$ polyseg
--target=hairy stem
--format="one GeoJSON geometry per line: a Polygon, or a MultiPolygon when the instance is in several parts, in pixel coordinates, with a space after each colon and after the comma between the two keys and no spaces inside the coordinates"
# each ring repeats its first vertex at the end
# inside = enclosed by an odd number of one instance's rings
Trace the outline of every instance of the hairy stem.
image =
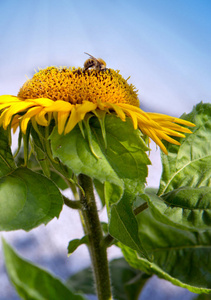
{"type": "Polygon", "coordinates": [[[81,174],[78,177],[80,184],[84,192],[84,194],[79,190],[81,204],[82,208],[81,210],[84,222],[84,229],[89,238],[89,250],[91,258],[94,276],[97,294],[99,300],[111,300],[112,298],[111,292],[109,271],[106,246],[102,243],[103,235],[101,226],[98,214],[94,195],[93,190],[93,186],[91,178],[85,175],[81,174]]]}
{"type": "Polygon", "coordinates": [[[76,201],[72,200],[69,199],[63,195],[63,200],[65,205],[73,209],[81,209],[81,204],[79,200],[74,200],[76,201]]]}

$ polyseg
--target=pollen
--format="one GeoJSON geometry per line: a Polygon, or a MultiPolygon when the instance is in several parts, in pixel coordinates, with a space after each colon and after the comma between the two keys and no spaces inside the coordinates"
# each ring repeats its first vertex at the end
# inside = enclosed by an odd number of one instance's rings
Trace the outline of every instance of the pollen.
{"type": "Polygon", "coordinates": [[[127,104],[139,107],[139,102],[137,94],[137,91],[133,85],[128,83],[119,73],[120,72],[112,69],[107,69],[100,71],[92,69],[84,71],[82,68],[49,67],[34,74],[33,78],[25,82],[25,83],[19,91],[18,98],[23,100],[28,99],[47,98],[54,101],[61,100],[68,102],[73,105],[78,104],[82,104],[85,100],[94,103],[100,103],[127,104]]]}

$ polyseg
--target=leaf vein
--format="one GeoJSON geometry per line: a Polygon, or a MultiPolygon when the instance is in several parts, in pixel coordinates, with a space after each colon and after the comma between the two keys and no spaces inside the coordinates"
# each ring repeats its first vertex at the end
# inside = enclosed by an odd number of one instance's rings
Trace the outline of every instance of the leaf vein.
{"type": "Polygon", "coordinates": [[[190,161],[181,168],[176,172],[175,172],[171,178],[170,178],[165,187],[162,193],[158,195],[161,196],[165,193],[165,192],[170,184],[174,177],[186,167],[192,163],[193,163],[200,160],[211,157],[211,155],[208,155],[201,157],[197,159],[190,161]]]}

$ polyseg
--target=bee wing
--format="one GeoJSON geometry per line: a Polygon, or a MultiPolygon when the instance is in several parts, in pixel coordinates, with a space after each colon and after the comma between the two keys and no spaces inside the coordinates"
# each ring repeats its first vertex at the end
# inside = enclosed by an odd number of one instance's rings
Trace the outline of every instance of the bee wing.
{"type": "Polygon", "coordinates": [[[88,53],[84,52],[86,54],[90,56],[93,60],[97,60],[97,59],[88,53]]]}
{"type": "Polygon", "coordinates": [[[88,53],[84,52],[85,54],[89,55],[91,59],[92,59],[100,64],[100,61],[99,60],[88,53]]]}
{"type": "Polygon", "coordinates": [[[89,58],[93,60],[93,65],[88,66],[90,67],[95,66],[96,68],[98,67],[100,69],[105,69],[106,67],[106,63],[101,59],[100,60],[94,57],[88,53],[85,52],[83,52],[91,57],[89,58]],[[103,63],[101,62],[103,61],[103,63]],[[103,65],[103,68],[102,67],[103,65]]]}

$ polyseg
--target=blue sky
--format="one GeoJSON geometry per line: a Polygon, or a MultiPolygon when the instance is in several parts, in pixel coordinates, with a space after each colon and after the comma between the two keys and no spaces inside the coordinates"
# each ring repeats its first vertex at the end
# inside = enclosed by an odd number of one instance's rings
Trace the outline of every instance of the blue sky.
{"type": "Polygon", "coordinates": [[[0,56],[0,94],[16,94],[26,79],[26,76],[31,77],[35,69],[53,65],[82,66],[86,58],[84,52],[88,52],[97,57],[102,57],[110,68],[119,69],[125,78],[131,76],[130,80],[138,89],[142,108],[146,110],[172,114],[178,116],[191,110],[193,105],[201,101],[210,102],[211,90],[210,84],[211,80],[211,17],[211,0],[179,0],[175,1],[165,0],[125,1],[116,0],[112,1],[85,1],[25,0],[9,0],[0,2],[0,35],[1,39],[0,56]]]}

